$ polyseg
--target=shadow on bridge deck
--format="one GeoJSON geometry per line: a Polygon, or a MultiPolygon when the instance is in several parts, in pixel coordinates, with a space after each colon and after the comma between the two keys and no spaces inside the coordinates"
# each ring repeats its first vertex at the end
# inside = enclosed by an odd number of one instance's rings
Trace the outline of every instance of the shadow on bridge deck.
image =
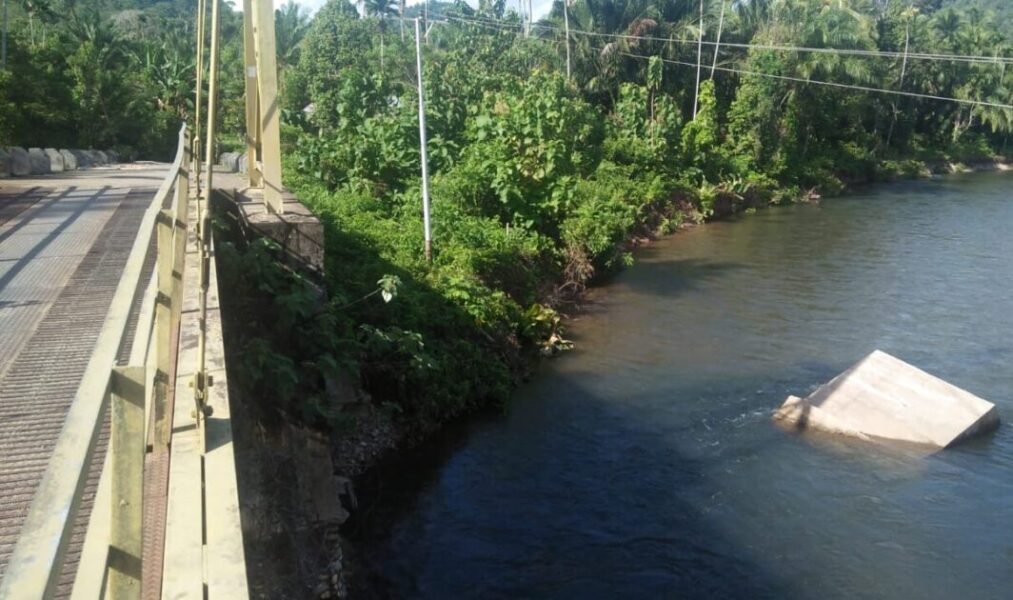
{"type": "MultiPolygon", "coordinates": [[[[150,203],[158,180],[165,178],[167,166],[153,165],[140,169],[104,169],[0,183],[0,425],[0,487],[5,491],[0,508],[0,575],[5,567],[78,387],[134,241],[144,210],[150,203]]],[[[87,494],[77,523],[58,595],[68,595],[90,508],[91,494],[87,494]]],[[[99,469],[93,467],[89,485],[93,494],[99,469]]],[[[101,465],[102,451],[94,463],[101,465]]]]}

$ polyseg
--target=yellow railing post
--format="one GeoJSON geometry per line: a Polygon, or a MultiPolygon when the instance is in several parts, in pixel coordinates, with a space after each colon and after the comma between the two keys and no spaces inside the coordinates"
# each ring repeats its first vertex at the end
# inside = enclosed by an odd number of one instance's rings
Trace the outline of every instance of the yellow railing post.
{"type": "Polygon", "coordinates": [[[132,600],[140,598],[142,549],[144,440],[145,368],[141,366],[118,367],[113,370],[110,388],[111,412],[110,439],[112,488],[107,590],[109,600],[132,600]]]}
{"type": "Polygon", "coordinates": [[[197,33],[196,80],[194,123],[193,150],[192,156],[196,190],[199,196],[201,188],[200,176],[201,172],[200,166],[201,148],[201,111],[203,84],[203,63],[205,32],[205,19],[206,9],[205,0],[197,0],[198,11],[196,27],[197,33]]]}
{"type": "Polygon", "coordinates": [[[157,293],[155,307],[155,323],[154,327],[156,356],[152,407],[154,412],[154,435],[149,442],[155,451],[162,451],[168,447],[171,429],[171,417],[168,400],[169,380],[171,369],[171,340],[173,284],[173,242],[174,216],[171,209],[162,209],[157,220],[157,258],[156,262],[157,284],[157,293]]]}
{"type": "Polygon", "coordinates": [[[275,17],[272,0],[254,0],[256,6],[253,14],[256,49],[258,100],[260,123],[260,142],[261,172],[264,195],[264,200],[269,210],[279,214],[283,212],[282,195],[280,140],[280,108],[278,98],[275,27],[274,22],[275,17]]]}
{"type": "Polygon", "coordinates": [[[219,68],[220,0],[212,0],[212,11],[209,74],[208,112],[205,153],[205,163],[207,178],[203,200],[198,197],[198,227],[200,271],[199,308],[198,363],[193,384],[195,406],[194,415],[198,428],[203,432],[203,421],[206,409],[207,389],[211,384],[206,374],[206,315],[211,237],[210,226],[210,203],[213,187],[213,171],[215,148],[219,68]]]}
{"type": "Polygon", "coordinates": [[[244,37],[246,133],[247,167],[248,182],[250,187],[261,187],[262,183],[258,153],[260,138],[259,105],[256,48],[254,33],[253,0],[243,0],[244,37]]]}
{"type": "Polygon", "coordinates": [[[170,332],[174,333],[178,330],[182,305],[183,285],[183,273],[185,257],[185,247],[187,239],[187,229],[189,202],[189,172],[182,165],[189,165],[191,158],[190,148],[188,143],[185,147],[185,158],[177,175],[176,179],[171,256],[173,281],[171,299],[172,303],[170,332]]]}

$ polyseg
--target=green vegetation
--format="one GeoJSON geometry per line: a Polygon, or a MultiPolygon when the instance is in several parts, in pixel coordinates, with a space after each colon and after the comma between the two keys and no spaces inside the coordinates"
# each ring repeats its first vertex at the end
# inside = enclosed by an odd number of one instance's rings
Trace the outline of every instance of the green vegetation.
{"type": "MultiPolygon", "coordinates": [[[[332,0],[315,17],[303,42],[300,61],[286,77],[287,137],[291,145],[285,183],[327,223],[327,289],[342,307],[333,309],[343,366],[354,368],[367,390],[411,424],[429,428],[482,403],[502,401],[532,355],[566,348],[556,311],[589,284],[630,262],[631,240],[747,208],[840,191],[846,183],[918,174],[924,160],[988,158],[1001,152],[1013,127],[1010,110],[820,86],[807,79],[1006,104],[1013,98],[1001,63],[907,60],[901,85],[902,58],[770,49],[769,45],[902,52],[907,37],[911,52],[1008,56],[1013,41],[987,12],[858,0],[757,0],[731,5],[722,24],[722,47],[712,75],[713,45],[704,46],[702,82],[694,119],[698,2],[681,0],[578,1],[569,9],[572,29],[610,36],[572,35],[573,78],[566,77],[562,3],[526,38],[520,18],[504,11],[505,3],[441,4],[433,11],[449,19],[433,26],[424,49],[434,248],[433,264],[424,261],[413,24],[401,25],[394,2],[367,1],[364,19],[344,0],[332,0]],[[403,284],[395,302],[350,302],[371,292],[384,274],[396,275],[403,284]]],[[[706,41],[715,41],[721,4],[707,1],[706,41]]]]}
{"type": "MultiPolygon", "coordinates": [[[[558,312],[587,287],[630,262],[633,241],[746,209],[841,191],[848,183],[918,175],[927,161],[990,159],[1006,152],[1013,123],[1013,75],[1006,72],[1013,49],[1008,3],[991,0],[771,0],[707,1],[699,96],[697,92],[698,0],[575,0],[569,10],[572,77],[567,78],[562,2],[526,36],[523,22],[501,0],[430,4],[431,28],[424,48],[434,247],[433,263],[424,260],[413,18],[422,8],[393,0],[366,0],[364,19],[347,0],[330,0],[311,21],[292,4],[280,7],[276,15],[287,184],[326,223],[326,304],[312,283],[276,265],[269,245],[223,246],[223,256],[251,315],[269,305],[278,318],[242,344],[247,383],[285,415],[320,424],[341,422],[325,393],[327,379],[352,378],[395,417],[425,430],[477,406],[504,400],[533,357],[566,349],[558,312]],[[911,52],[999,58],[991,60],[904,57],[905,47],[911,52]],[[868,92],[839,85],[891,90],[955,101],[868,92]]],[[[9,70],[0,76],[0,136],[5,144],[115,147],[127,156],[167,158],[179,121],[193,117],[195,0],[13,0],[9,70]]],[[[222,16],[221,148],[239,146],[243,133],[241,17],[226,4],[222,16]]]]}
{"type": "MultiPolygon", "coordinates": [[[[124,158],[170,160],[176,146],[176,133],[183,121],[192,121],[195,83],[196,0],[9,0],[8,71],[0,71],[0,146],[17,145],[117,149],[124,158]]],[[[221,89],[223,99],[234,99],[220,103],[219,127],[227,133],[240,134],[244,114],[242,102],[243,44],[241,15],[228,4],[221,5],[221,89]]],[[[298,60],[298,47],[309,17],[292,3],[277,10],[279,67],[283,72],[298,60]]]]}

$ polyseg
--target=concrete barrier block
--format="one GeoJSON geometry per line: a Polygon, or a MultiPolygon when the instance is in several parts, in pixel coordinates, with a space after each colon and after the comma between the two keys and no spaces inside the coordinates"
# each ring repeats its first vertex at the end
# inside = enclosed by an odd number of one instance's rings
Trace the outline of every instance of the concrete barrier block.
{"type": "Polygon", "coordinates": [[[934,448],[946,448],[960,441],[998,426],[999,418],[995,405],[886,353],[877,350],[846,371],[803,399],[791,395],[774,414],[775,419],[797,430],[810,429],[876,441],[894,441],[934,448]]]}
{"type": "Polygon", "coordinates": [[[70,151],[65,149],[60,149],[59,152],[63,158],[64,162],[64,171],[74,171],[78,169],[77,163],[77,159],[75,155],[70,151]]]}
{"type": "Polygon", "coordinates": [[[219,165],[230,172],[236,172],[238,169],[239,154],[234,152],[225,152],[220,155],[219,160],[219,165]]]}
{"type": "Polygon", "coordinates": [[[65,162],[63,157],[58,150],[51,148],[47,148],[43,150],[50,162],[50,171],[56,173],[65,171],[65,162]]]}
{"type": "Polygon", "coordinates": [[[81,169],[88,168],[94,165],[91,155],[88,151],[77,149],[73,149],[69,151],[73,154],[77,161],[78,168],[81,169]]]}
{"type": "Polygon", "coordinates": [[[11,169],[10,168],[10,156],[8,152],[4,149],[0,147],[0,177],[9,177],[11,169]]]}
{"type": "Polygon", "coordinates": [[[28,152],[24,149],[19,147],[11,147],[7,149],[10,156],[10,173],[14,176],[26,176],[31,174],[31,164],[28,152]]]}
{"type": "Polygon", "coordinates": [[[28,151],[31,174],[38,175],[47,174],[51,172],[50,163],[50,159],[42,149],[38,148],[30,148],[28,151]]]}

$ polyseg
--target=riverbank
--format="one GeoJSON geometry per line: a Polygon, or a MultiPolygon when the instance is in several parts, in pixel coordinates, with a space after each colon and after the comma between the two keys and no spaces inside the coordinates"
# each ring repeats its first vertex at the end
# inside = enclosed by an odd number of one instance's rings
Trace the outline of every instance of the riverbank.
{"type": "Polygon", "coordinates": [[[1009,410],[1009,326],[1003,317],[1011,308],[1007,230],[1013,216],[1010,174],[982,173],[864,187],[832,201],[767,209],[744,218],[707,224],[654,242],[606,287],[588,294],[593,303],[568,323],[577,349],[547,364],[512,397],[510,413],[475,417],[403,455],[402,465],[383,465],[360,480],[360,518],[345,529],[387,597],[431,598],[517,596],[599,597],[690,595],[761,598],[804,597],[817,587],[833,598],[904,596],[914,585],[921,596],[943,598],[964,587],[983,597],[1001,594],[1011,579],[1002,554],[992,550],[1009,528],[980,520],[980,514],[1006,515],[1013,429],[928,459],[885,456],[846,442],[815,441],[784,434],[768,418],[786,395],[825,381],[874,346],[962,384],[1009,410]]]}
{"type": "MultiPolygon", "coordinates": [[[[639,203],[636,217],[605,247],[598,247],[598,262],[570,246],[563,256],[563,266],[550,278],[534,282],[542,308],[524,315],[535,328],[526,339],[519,336],[520,323],[498,330],[486,304],[495,290],[450,284],[452,304],[447,304],[447,280],[428,266],[396,256],[382,246],[388,225],[366,206],[346,193],[338,203],[329,191],[304,187],[300,195],[323,219],[327,228],[328,280],[323,284],[331,299],[320,309],[318,287],[272,266],[271,247],[236,248],[234,280],[226,286],[245,301],[230,311],[246,321],[269,321],[258,307],[274,306],[277,333],[261,339],[237,339],[234,346],[245,349],[234,368],[245,374],[244,391],[259,407],[251,417],[251,428],[260,432],[258,442],[247,445],[274,448],[252,464],[289,465],[275,483],[260,476],[257,484],[267,499],[257,520],[270,526],[256,537],[273,549],[259,564],[277,565],[259,570],[266,587],[313,582],[306,590],[320,597],[341,597],[349,588],[367,594],[371,574],[356,562],[356,549],[338,531],[349,513],[356,511],[354,490],[334,492],[336,480],[341,490],[383,461],[410,451],[454,422],[485,407],[503,406],[513,386],[527,378],[541,356],[565,349],[564,313],[578,309],[588,285],[600,284],[629,261],[632,251],[670,233],[779,202],[807,201],[826,194],[821,190],[714,187],[702,190],[672,189],[639,203]],[[500,394],[484,394],[472,385],[470,397],[458,398],[452,411],[431,412],[404,404],[403,385],[426,385],[426,379],[413,380],[406,366],[413,364],[446,390],[447,378],[471,368],[476,381],[498,364],[507,367],[500,394]],[[413,338],[406,323],[423,323],[402,310],[408,301],[423,305],[421,315],[438,315],[452,336],[462,337],[454,352],[485,354],[434,375],[428,337],[413,338]],[[334,375],[348,367],[331,368],[326,357],[337,357],[358,346],[359,379],[342,376],[341,392],[335,396],[334,375]],[[303,507],[332,492],[344,502],[322,523],[303,507]],[[401,281],[389,305],[374,295],[368,286],[390,273],[401,281]],[[324,458],[307,450],[309,439],[327,448],[327,469],[333,477],[311,477],[308,465],[324,458]],[[409,365],[367,363],[392,354],[409,365]],[[377,378],[395,379],[395,387],[377,385],[377,378]],[[476,320],[484,318],[487,326],[475,328],[476,320]]],[[[909,176],[930,175],[925,163],[909,176]]]]}
{"type": "MultiPolygon", "coordinates": [[[[623,252],[650,244],[661,235],[666,235],[710,221],[723,219],[748,210],[761,208],[767,204],[757,203],[756,198],[773,197],[773,191],[756,189],[752,195],[745,197],[729,193],[719,195],[713,213],[705,219],[696,203],[685,198],[669,203],[665,209],[648,214],[643,223],[630,233],[624,245],[623,252]],[[660,230],[657,224],[676,222],[679,226],[668,230],[660,230]]],[[[385,430],[391,437],[384,437],[380,443],[368,429],[360,430],[344,435],[343,448],[369,448],[364,459],[349,465],[346,475],[356,481],[369,481],[371,486],[383,488],[384,483],[376,480],[391,476],[391,468],[378,465],[401,464],[404,452],[413,452],[420,442],[426,442],[427,436],[408,437],[408,430],[385,430]]],[[[1005,158],[985,161],[950,162],[946,161],[919,161],[919,168],[890,175],[878,181],[853,182],[837,192],[843,194],[872,183],[929,177],[940,174],[1011,170],[1010,164],[1005,158]]],[[[355,546],[343,538],[344,554],[351,569],[348,585],[359,595],[370,597],[376,585],[376,575],[358,560],[355,546]]],[[[796,202],[807,202],[822,197],[822,190],[814,189],[801,193],[791,199],[796,202]]],[[[567,298],[564,302],[574,310],[578,310],[584,295],[582,290],[567,298]]],[[[439,435],[444,429],[438,428],[427,435],[439,435]]],[[[337,450],[335,458],[339,457],[343,450],[337,450]]],[[[355,455],[360,457],[364,454],[360,449],[355,455]]]]}

